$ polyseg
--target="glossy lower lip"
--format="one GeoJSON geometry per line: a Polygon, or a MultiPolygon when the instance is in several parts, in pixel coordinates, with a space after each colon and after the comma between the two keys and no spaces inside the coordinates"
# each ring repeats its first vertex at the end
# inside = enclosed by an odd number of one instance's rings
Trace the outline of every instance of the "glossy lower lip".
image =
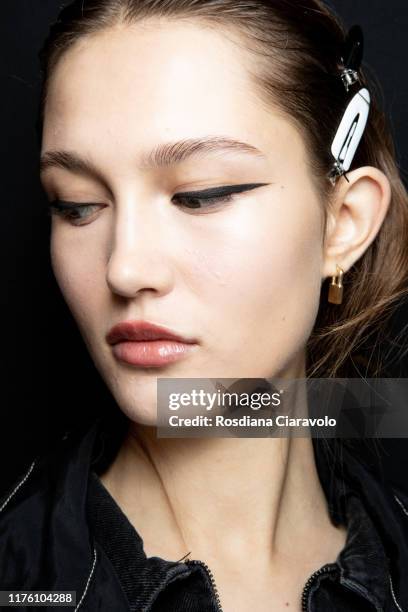
{"type": "Polygon", "coordinates": [[[121,361],[132,365],[146,367],[159,367],[177,361],[186,357],[196,345],[179,341],[162,339],[157,340],[143,341],[124,341],[113,345],[112,350],[116,358],[121,361]]]}

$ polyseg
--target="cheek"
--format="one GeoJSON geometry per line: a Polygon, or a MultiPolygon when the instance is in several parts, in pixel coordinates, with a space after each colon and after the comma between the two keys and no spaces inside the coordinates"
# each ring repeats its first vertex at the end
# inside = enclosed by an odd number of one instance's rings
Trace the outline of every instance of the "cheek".
{"type": "Polygon", "coordinates": [[[206,226],[201,235],[197,233],[194,248],[185,249],[190,262],[192,279],[212,314],[214,325],[206,331],[210,337],[227,338],[236,348],[243,343],[254,344],[271,346],[271,331],[277,342],[305,343],[313,326],[319,302],[321,281],[321,212],[314,198],[307,200],[289,194],[285,197],[254,200],[217,218],[217,228],[206,226]]]}
{"type": "Polygon", "coordinates": [[[102,249],[98,248],[99,242],[94,240],[90,235],[85,239],[77,234],[81,229],[71,232],[53,222],[51,234],[50,251],[52,268],[59,287],[69,308],[84,334],[90,329],[89,323],[100,311],[100,303],[102,298],[103,288],[100,281],[103,270],[102,249]]]}

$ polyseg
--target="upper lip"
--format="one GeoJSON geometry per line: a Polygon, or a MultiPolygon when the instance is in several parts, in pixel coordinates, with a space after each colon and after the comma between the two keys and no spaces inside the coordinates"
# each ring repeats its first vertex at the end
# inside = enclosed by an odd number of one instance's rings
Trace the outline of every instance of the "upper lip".
{"type": "Polygon", "coordinates": [[[195,343],[196,341],[190,338],[186,338],[174,332],[168,328],[144,321],[140,320],[136,321],[124,321],[117,324],[111,328],[106,337],[107,342],[112,345],[123,341],[150,341],[163,339],[177,341],[185,343],[195,343]]]}

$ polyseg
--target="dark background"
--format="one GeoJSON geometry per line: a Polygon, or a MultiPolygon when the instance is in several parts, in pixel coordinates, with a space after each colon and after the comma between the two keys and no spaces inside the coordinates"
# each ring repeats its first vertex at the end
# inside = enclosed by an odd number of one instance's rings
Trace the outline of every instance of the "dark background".
{"type": "MultiPolygon", "coordinates": [[[[37,54],[51,21],[55,18],[62,3],[56,0],[1,0],[0,72],[2,97],[1,162],[2,175],[1,282],[2,395],[0,435],[0,493],[25,471],[34,454],[80,422],[84,428],[95,416],[112,407],[112,400],[89,358],[74,322],[60,295],[51,271],[48,252],[49,222],[38,178],[38,144],[34,127],[39,94],[39,70],[37,54]]],[[[348,26],[360,22],[365,32],[365,65],[377,74],[383,92],[384,106],[391,120],[403,180],[408,184],[408,133],[406,108],[408,99],[406,33],[408,29],[408,3],[404,0],[333,0],[332,5],[343,18],[348,26]]],[[[378,453],[383,459],[389,479],[408,488],[408,479],[402,468],[406,460],[408,444],[405,439],[380,440],[376,452],[369,451],[369,461],[378,453]]],[[[407,322],[407,311],[403,309],[394,320],[397,329],[407,322]]],[[[408,365],[406,360],[394,375],[407,377],[408,365]]]]}

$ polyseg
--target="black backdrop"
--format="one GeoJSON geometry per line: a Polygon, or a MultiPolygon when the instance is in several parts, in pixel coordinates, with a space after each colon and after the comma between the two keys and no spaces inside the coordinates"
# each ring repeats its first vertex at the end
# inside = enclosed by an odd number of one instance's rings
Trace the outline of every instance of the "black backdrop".
{"type": "MultiPolygon", "coordinates": [[[[1,0],[0,72],[2,100],[1,161],[2,176],[1,187],[2,211],[1,234],[1,336],[3,353],[0,434],[0,492],[24,471],[33,455],[53,438],[80,422],[84,428],[95,415],[112,407],[112,401],[88,356],[75,325],[59,293],[50,268],[48,250],[49,233],[44,198],[39,185],[37,167],[38,148],[34,126],[38,102],[39,80],[37,51],[62,2],[55,0],[1,0]]],[[[363,26],[366,41],[365,64],[377,74],[384,96],[384,105],[391,119],[402,174],[407,184],[408,158],[408,134],[406,106],[408,100],[406,34],[408,30],[408,3],[404,0],[333,0],[332,5],[343,18],[348,26],[358,22],[363,26]]],[[[399,484],[408,485],[403,469],[408,443],[402,439],[380,441],[377,451],[383,457],[389,478],[399,484]]],[[[400,312],[395,323],[398,328],[408,319],[406,309],[400,312]]],[[[408,366],[406,361],[395,376],[407,376],[408,366]]],[[[369,460],[373,460],[374,453],[370,451],[369,460]]]]}

